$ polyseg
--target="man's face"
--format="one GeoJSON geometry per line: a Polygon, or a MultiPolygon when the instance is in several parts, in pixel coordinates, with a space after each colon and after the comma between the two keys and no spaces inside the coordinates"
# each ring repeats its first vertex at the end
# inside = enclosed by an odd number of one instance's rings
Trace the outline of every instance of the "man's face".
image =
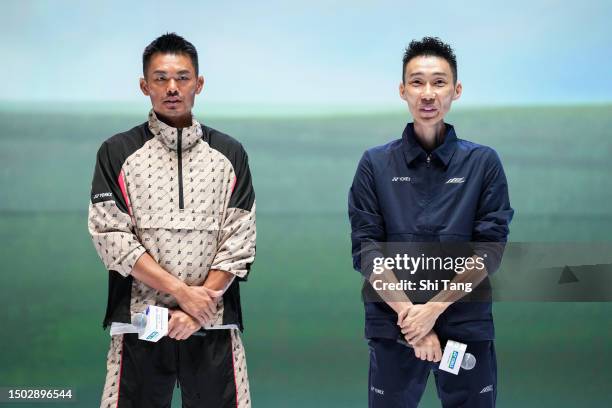
{"type": "Polygon", "coordinates": [[[200,93],[203,87],[204,81],[202,76],[196,77],[195,69],[189,56],[185,54],[170,54],[154,53],[151,58],[145,77],[140,79],[140,86],[143,93],[150,97],[155,112],[163,117],[172,121],[179,121],[186,118],[191,118],[191,111],[194,104],[195,95],[200,93]]]}
{"type": "Polygon", "coordinates": [[[400,83],[399,89],[401,98],[407,102],[414,121],[426,125],[431,125],[441,121],[450,109],[452,101],[457,99],[461,96],[462,86],[460,82],[454,85],[452,71],[450,65],[445,59],[435,56],[418,56],[410,60],[406,65],[404,83],[400,83]]]}

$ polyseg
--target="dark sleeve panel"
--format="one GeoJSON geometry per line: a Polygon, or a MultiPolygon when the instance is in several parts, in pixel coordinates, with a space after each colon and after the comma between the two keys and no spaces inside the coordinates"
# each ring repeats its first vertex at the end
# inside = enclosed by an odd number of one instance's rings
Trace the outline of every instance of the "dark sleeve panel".
{"type": "Polygon", "coordinates": [[[255,193],[253,188],[250,170],[248,162],[248,156],[242,145],[235,139],[225,134],[208,127],[202,125],[203,133],[203,137],[209,144],[214,149],[218,151],[228,158],[233,167],[236,178],[234,182],[232,195],[227,208],[235,208],[250,211],[255,201],[255,193]]]}
{"type": "Polygon", "coordinates": [[[126,132],[120,133],[113,136],[105,141],[98,150],[91,190],[91,204],[110,200],[114,200],[118,208],[123,212],[128,213],[128,204],[126,201],[119,178],[122,166],[127,158],[143,146],[153,136],[148,129],[146,122],[126,132]]]}
{"type": "Polygon", "coordinates": [[[118,208],[124,213],[128,213],[128,205],[120,187],[119,176],[123,162],[113,159],[109,151],[108,142],[104,142],[98,150],[92,183],[91,192],[91,203],[94,204],[106,201],[114,200],[118,208]]]}

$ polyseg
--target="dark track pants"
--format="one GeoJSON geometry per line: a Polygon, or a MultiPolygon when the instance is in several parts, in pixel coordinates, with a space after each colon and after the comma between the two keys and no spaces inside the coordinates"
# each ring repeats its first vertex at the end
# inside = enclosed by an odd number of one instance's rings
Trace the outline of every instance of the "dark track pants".
{"type": "Polygon", "coordinates": [[[472,353],[476,358],[476,366],[471,370],[460,370],[458,376],[438,369],[439,364],[421,360],[416,358],[412,349],[391,339],[368,339],[370,358],[369,383],[369,408],[408,408],[417,407],[425,389],[430,371],[434,374],[438,395],[444,408],[454,408],[459,407],[474,408],[495,407],[497,384],[497,371],[494,345],[492,341],[472,342],[467,342],[467,352],[472,353]]]}
{"type": "Polygon", "coordinates": [[[206,336],[192,336],[186,340],[179,341],[165,337],[156,343],[139,340],[136,334],[117,335],[112,337],[107,363],[107,375],[101,402],[101,408],[170,408],[175,384],[180,387],[183,408],[199,408],[250,407],[250,396],[244,351],[238,330],[228,329],[226,330],[209,330],[206,336]]]}

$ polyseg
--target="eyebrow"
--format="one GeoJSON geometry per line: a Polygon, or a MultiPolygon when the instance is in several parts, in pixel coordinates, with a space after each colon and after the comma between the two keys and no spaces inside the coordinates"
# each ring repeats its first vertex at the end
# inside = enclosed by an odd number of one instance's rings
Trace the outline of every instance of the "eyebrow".
{"type": "MultiPolygon", "coordinates": [[[[160,74],[167,75],[167,72],[162,70],[156,70],[152,73],[155,74],[160,74]]],[[[192,73],[188,70],[181,70],[176,73],[180,75],[184,74],[188,74],[192,73]]]]}
{"type": "MultiPolygon", "coordinates": [[[[432,75],[438,75],[446,77],[448,75],[444,72],[433,72],[432,75]]],[[[413,73],[408,76],[411,77],[419,75],[423,75],[424,73],[419,71],[414,73],[413,73]]]]}

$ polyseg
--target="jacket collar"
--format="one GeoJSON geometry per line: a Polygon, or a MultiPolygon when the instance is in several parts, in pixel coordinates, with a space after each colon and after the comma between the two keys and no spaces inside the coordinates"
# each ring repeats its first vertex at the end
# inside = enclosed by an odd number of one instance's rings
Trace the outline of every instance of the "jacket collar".
{"type": "MultiPolygon", "coordinates": [[[[157,138],[171,150],[177,150],[178,140],[178,129],[170,126],[159,120],[152,108],[148,119],[148,126],[153,135],[157,138]]],[[[181,129],[181,149],[186,150],[190,148],[198,142],[198,140],[202,138],[202,130],[200,124],[192,117],[192,125],[181,129]]]]}
{"type": "MultiPolygon", "coordinates": [[[[409,164],[417,158],[420,157],[426,158],[427,154],[418,141],[414,132],[414,123],[411,122],[407,124],[402,135],[405,157],[408,164],[409,164]]],[[[431,152],[432,156],[436,157],[447,167],[456,149],[457,138],[453,126],[445,123],[446,131],[443,143],[431,152]]]]}

